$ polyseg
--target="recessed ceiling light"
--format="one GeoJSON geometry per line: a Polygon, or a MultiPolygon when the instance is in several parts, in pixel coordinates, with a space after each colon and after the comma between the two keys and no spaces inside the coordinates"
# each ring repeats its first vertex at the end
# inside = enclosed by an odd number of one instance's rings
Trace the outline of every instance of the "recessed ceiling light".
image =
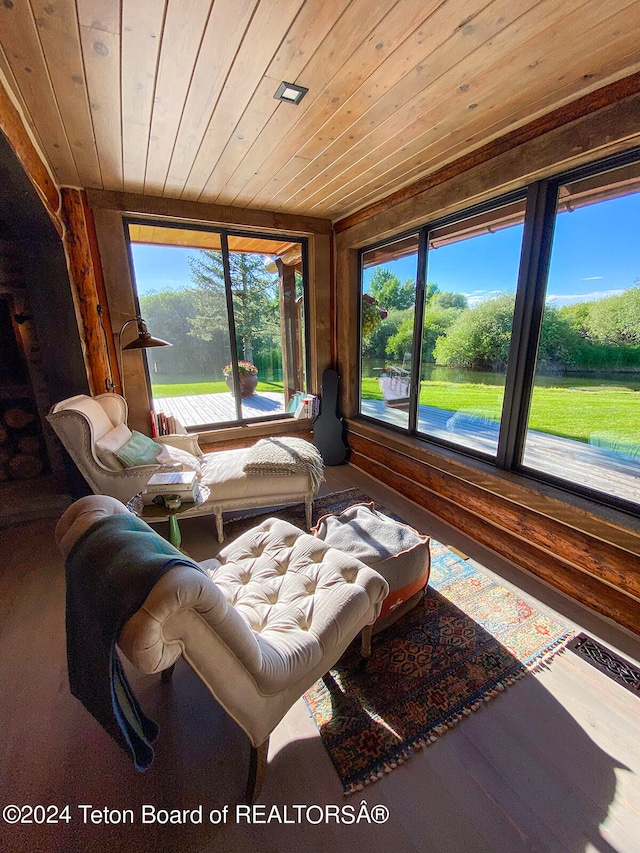
{"type": "Polygon", "coordinates": [[[273,98],[298,105],[309,90],[307,88],[294,84],[283,81],[279,86],[273,98]]]}

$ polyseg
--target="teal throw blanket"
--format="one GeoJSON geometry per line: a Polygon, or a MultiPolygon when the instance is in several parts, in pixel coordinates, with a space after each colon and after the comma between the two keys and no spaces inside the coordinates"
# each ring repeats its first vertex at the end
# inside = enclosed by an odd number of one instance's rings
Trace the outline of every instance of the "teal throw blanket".
{"type": "Polygon", "coordinates": [[[104,517],[89,528],[73,546],[66,563],[66,627],[69,680],[71,691],[120,746],[133,757],[136,770],[145,771],[153,760],[152,743],[159,732],[156,723],[145,715],[131,690],[115,647],[120,631],[128,619],[138,610],[157,581],[167,570],[178,564],[187,565],[200,572],[200,567],[156,533],[142,520],[131,514],[104,517]]]}

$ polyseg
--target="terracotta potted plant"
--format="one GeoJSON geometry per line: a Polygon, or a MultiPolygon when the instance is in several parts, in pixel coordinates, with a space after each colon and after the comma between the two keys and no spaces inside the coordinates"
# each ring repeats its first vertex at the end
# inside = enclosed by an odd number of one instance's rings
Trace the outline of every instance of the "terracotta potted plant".
{"type": "MultiPolygon", "coordinates": [[[[243,398],[252,396],[254,394],[258,380],[258,368],[250,362],[244,361],[239,361],[238,364],[241,392],[243,398]]],[[[223,368],[226,383],[230,391],[233,393],[233,373],[232,364],[229,364],[223,368]]]]}

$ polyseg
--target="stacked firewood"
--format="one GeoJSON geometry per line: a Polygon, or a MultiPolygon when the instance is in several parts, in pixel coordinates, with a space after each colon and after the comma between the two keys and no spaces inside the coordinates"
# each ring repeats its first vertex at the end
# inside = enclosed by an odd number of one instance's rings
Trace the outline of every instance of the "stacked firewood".
{"type": "Polygon", "coordinates": [[[0,416],[0,480],[21,480],[34,478],[43,472],[44,466],[45,451],[40,433],[40,427],[37,416],[32,410],[28,402],[23,403],[18,402],[9,404],[0,416]]]}

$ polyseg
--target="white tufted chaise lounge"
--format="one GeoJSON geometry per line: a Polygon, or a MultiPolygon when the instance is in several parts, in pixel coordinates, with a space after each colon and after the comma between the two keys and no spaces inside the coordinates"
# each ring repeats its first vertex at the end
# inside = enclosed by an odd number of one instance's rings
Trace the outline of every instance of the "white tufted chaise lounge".
{"type": "MultiPolygon", "coordinates": [[[[227,545],[216,558],[201,563],[206,575],[186,566],[173,567],[160,578],[140,609],[125,623],[117,643],[128,659],[144,673],[168,672],[182,655],[222,706],[247,734],[252,745],[248,800],[257,795],[271,732],[289,709],[318,678],[323,676],[336,662],[358,633],[377,618],[389,588],[383,577],[359,561],[284,521],[271,518],[227,545]]],[[[102,515],[128,511],[123,505],[108,497],[88,496],[72,505],[59,520],[55,536],[65,557],[79,537],[102,515]]]]}
{"type": "MultiPolygon", "coordinates": [[[[125,398],[117,394],[105,393],[93,397],[77,395],[52,406],[47,418],[93,492],[117,498],[125,504],[145,487],[152,474],[180,469],[179,464],[169,465],[153,464],[124,468],[111,452],[107,458],[97,444],[127,420],[128,408],[125,398]]],[[[155,439],[158,443],[173,446],[195,457],[199,481],[210,489],[207,501],[187,510],[182,517],[215,515],[218,540],[223,541],[223,511],[277,506],[305,502],[307,529],[311,526],[313,497],[317,487],[307,473],[288,475],[248,475],[243,471],[248,449],[225,450],[203,454],[198,442],[198,434],[191,433],[163,436],[155,439]]],[[[150,523],[166,520],[167,516],[158,515],[150,523]]]]}

